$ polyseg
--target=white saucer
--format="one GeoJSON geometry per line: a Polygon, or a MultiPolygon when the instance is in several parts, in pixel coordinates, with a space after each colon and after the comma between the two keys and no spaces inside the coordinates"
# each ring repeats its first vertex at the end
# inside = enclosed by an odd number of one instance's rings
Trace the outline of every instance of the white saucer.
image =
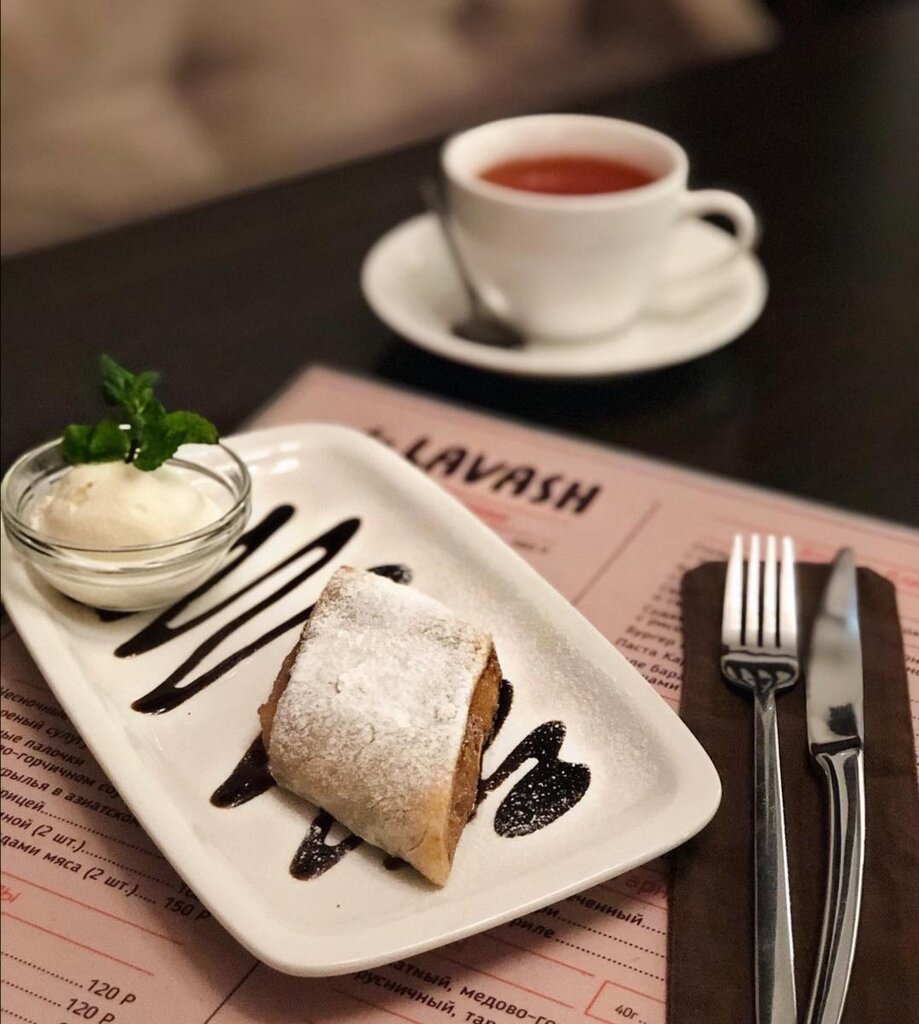
{"type": "MultiPolygon", "coordinates": [[[[361,284],[366,299],[379,318],[407,340],[446,358],[496,372],[543,377],[580,377],[626,375],[657,369],[703,356],[737,339],[759,316],[766,300],[767,286],[764,270],[754,255],[743,255],[722,271],[702,274],[692,283],[659,286],[648,311],[634,323],[614,333],[587,340],[556,343],[534,340],[521,350],[494,349],[455,337],[449,326],[467,314],[464,294],[433,214],[421,214],[392,229],[371,248],[362,267],[361,284]]],[[[679,227],[662,278],[685,276],[714,262],[732,245],[729,235],[704,221],[688,221],[679,227]]]]}

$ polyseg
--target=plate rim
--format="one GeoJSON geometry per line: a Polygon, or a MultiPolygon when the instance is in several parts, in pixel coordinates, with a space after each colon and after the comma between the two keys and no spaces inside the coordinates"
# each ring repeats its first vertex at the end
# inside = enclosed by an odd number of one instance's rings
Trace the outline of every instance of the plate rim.
{"type": "MultiPolygon", "coordinates": [[[[54,623],[49,607],[28,577],[20,556],[13,551],[4,530],[0,576],[6,609],[21,639],[41,671],[51,691],[78,730],[107,778],[114,780],[122,800],[179,875],[183,877],[222,927],[253,955],[271,967],[288,974],[313,977],[337,975],[383,964],[462,939],[557,901],[651,860],[687,840],[707,825],[720,805],[721,783],[713,763],[691,731],[621,652],[536,570],[460,502],[386,446],[349,427],[316,423],[299,423],[247,431],[226,438],[230,445],[265,447],[292,440],[323,441],[383,462],[386,470],[401,478],[412,497],[419,492],[442,514],[475,533],[476,543],[492,550],[537,590],[535,599],[528,587],[525,601],[561,609],[594,644],[601,643],[625,669],[618,681],[640,710],[655,708],[656,724],[678,740],[682,773],[677,775],[676,795],[685,798],[675,829],[653,848],[576,878],[528,900],[424,939],[405,938],[376,953],[336,954],[332,948],[350,940],[348,935],[319,937],[295,933],[274,922],[260,922],[258,929],[244,930],[246,911],[235,917],[222,906],[220,872],[207,872],[207,860],[196,855],[197,840],[167,790],[150,790],[146,773],[129,769],[145,765],[141,753],[120,737],[108,709],[103,705],[67,641],[67,633],[54,623]],[[70,689],[52,678],[58,673],[83,679],[86,687],[70,689]],[[87,727],[94,715],[104,728],[87,727]],[[290,944],[295,935],[298,956],[291,955],[290,944]],[[112,744],[106,731],[114,731],[119,742],[112,744]]],[[[363,936],[390,927],[385,922],[363,931],[363,936]]]]}

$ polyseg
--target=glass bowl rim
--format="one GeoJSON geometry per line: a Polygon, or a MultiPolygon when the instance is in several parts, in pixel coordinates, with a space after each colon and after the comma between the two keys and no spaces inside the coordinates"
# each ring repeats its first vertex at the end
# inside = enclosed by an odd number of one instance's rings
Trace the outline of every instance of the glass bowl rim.
{"type": "MultiPolygon", "coordinates": [[[[0,483],[0,507],[4,524],[23,539],[49,549],[47,553],[63,557],[70,555],[130,554],[149,553],[153,556],[168,554],[169,549],[185,545],[196,540],[205,540],[218,535],[236,520],[249,503],[251,495],[251,476],[243,460],[229,447],[219,440],[215,446],[208,445],[199,447],[219,447],[228,457],[241,474],[241,487],[233,489],[235,500],[229,509],[216,520],[194,531],[168,540],[145,544],[97,547],[71,544],[57,539],[29,525],[12,509],[10,492],[14,478],[31,461],[51,451],[60,445],[59,438],[40,445],[24,453],[10,466],[0,483]]],[[[173,456],[164,464],[175,463],[202,473],[202,466],[194,461],[173,456]]],[[[185,558],[198,552],[181,551],[176,557],[185,558]]],[[[144,562],[137,562],[132,566],[138,569],[144,568],[144,562]]]]}

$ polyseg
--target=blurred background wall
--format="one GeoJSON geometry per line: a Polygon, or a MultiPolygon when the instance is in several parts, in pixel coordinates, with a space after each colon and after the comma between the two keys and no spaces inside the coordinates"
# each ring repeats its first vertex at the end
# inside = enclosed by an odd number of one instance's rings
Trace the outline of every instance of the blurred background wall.
{"type": "Polygon", "coordinates": [[[2,0],[2,247],[6,253],[42,246],[512,112],[543,109],[664,74],[691,63],[767,46],[774,34],[772,18],[756,0],[2,0]]]}

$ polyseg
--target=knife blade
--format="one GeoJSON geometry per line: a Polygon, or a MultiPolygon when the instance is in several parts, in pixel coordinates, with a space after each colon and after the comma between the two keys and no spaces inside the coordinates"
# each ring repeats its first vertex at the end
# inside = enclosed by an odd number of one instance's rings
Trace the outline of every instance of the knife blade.
{"type": "Polygon", "coordinates": [[[855,557],[852,549],[842,549],[834,560],[813,628],[806,681],[806,708],[810,751],[826,776],[828,804],[828,852],[827,883],[822,932],[807,1017],[808,1024],[839,1024],[844,1010],[856,942],[861,899],[865,839],[863,675],[855,557]]]}
{"type": "Polygon", "coordinates": [[[807,727],[811,752],[815,755],[820,750],[840,744],[863,744],[864,735],[863,712],[863,685],[860,632],[858,614],[856,565],[853,551],[847,548],[839,552],[834,561],[813,628],[806,686],[807,727]]]}

